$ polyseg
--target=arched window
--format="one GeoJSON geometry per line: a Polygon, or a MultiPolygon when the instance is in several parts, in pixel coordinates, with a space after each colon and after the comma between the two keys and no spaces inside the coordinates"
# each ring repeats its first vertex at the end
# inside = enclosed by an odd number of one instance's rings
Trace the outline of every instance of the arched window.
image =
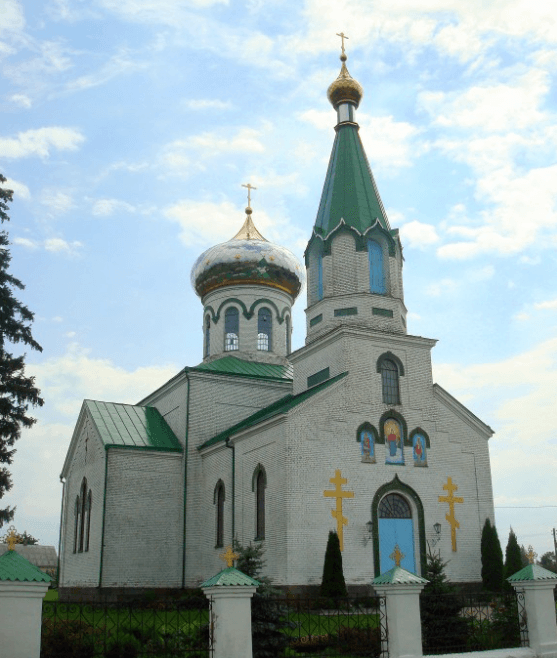
{"type": "Polygon", "coordinates": [[[386,404],[400,404],[399,383],[399,373],[397,365],[390,359],[383,359],[381,363],[382,391],[383,402],[386,404]]]}
{"type": "Polygon", "coordinates": [[[370,292],[380,294],[386,294],[386,289],[383,250],[379,244],[373,240],[368,240],[368,254],[370,278],[370,292]]]}
{"type": "Polygon", "coordinates": [[[272,318],[271,311],[267,308],[261,308],[258,313],[258,330],[257,349],[263,351],[271,351],[272,347],[272,318]]]}
{"type": "Polygon", "coordinates": [[[290,354],[291,350],[291,327],[290,316],[286,316],[285,322],[286,338],[286,355],[290,354]]]}
{"type": "Polygon", "coordinates": [[[323,258],[322,254],[318,254],[317,257],[317,299],[319,300],[323,299],[323,258]]]}
{"type": "Polygon", "coordinates": [[[237,308],[231,306],[226,309],[225,316],[225,351],[234,351],[239,349],[239,312],[237,308]]]}
{"type": "Polygon", "coordinates": [[[215,548],[223,547],[224,543],[224,513],[225,491],[224,483],[220,479],[215,488],[214,499],[214,503],[216,507],[216,539],[215,548]]]}
{"type": "Polygon", "coordinates": [[[92,508],[92,493],[90,489],[87,496],[87,520],[86,524],[85,547],[85,552],[89,551],[90,535],[91,516],[92,508]]]}
{"type": "Polygon", "coordinates": [[[409,503],[400,495],[396,493],[391,493],[384,497],[381,501],[378,508],[378,514],[379,518],[411,519],[412,517],[411,509],[409,503]]]}
{"type": "Polygon", "coordinates": [[[74,539],[73,552],[76,553],[78,549],[78,542],[80,521],[80,517],[81,505],[79,496],[76,497],[74,512],[74,539]]]}
{"type": "Polygon", "coordinates": [[[255,494],[255,510],[256,514],[255,523],[255,540],[265,540],[265,491],[267,484],[267,479],[266,472],[263,466],[260,463],[255,470],[252,479],[252,490],[255,494]]]}
{"type": "Polygon", "coordinates": [[[84,548],[85,528],[85,520],[87,505],[87,482],[86,478],[83,478],[81,489],[80,498],[81,506],[80,513],[79,536],[79,552],[83,552],[84,548]]]}
{"type": "Polygon", "coordinates": [[[211,316],[207,315],[205,321],[205,357],[208,357],[210,354],[210,336],[211,324],[210,317],[211,316]]]}

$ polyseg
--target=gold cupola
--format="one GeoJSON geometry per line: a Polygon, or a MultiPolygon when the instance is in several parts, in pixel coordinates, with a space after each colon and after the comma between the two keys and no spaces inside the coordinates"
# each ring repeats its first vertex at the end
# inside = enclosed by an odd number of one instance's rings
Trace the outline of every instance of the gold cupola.
{"type": "Polygon", "coordinates": [[[331,84],[328,89],[327,94],[329,100],[335,109],[338,110],[339,106],[344,103],[349,103],[357,109],[363,95],[363,88],[349,73],[346,64],[347,57],[344,47],[344,39],[347,38],[342,32],[337,35],[342,37],[342,51],[340,58],[342,63],[341,70],[337,78],[331,84]]]}

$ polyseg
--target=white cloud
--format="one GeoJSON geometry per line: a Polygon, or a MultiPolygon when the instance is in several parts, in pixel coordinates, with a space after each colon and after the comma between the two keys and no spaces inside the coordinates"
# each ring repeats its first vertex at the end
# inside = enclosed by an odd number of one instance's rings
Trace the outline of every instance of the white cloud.
{"type": "Polygon", "coordinates": [[[534,308],[537,309],[557,309],[557,299],[553,300],[550,300],[537,303],[534,304],[534,308]]]}
{"type": "Polygon", "coordinates": [[[25,27],[25,19],[22,4],[16,0],[3,0],[0,4],[0,35],[8,33],[18,33],[23,31],[25,27]]]}
{"type": "Polygon", "coordinates": [[[18,105],[27,109],[32,106],[32,102],[30,98],[25,94],[17,93],[19,94],[14,94],[10,97],[10,101],[18,105]]]}
{"type": "Polygon", "coordinates": [[[223,101],[215,99],[189,99],[182,102],[185,107],[192,110],[230,110],[233,106],[230,101],[223,101]]]}
{"type": "Polygon", "coordinates": [[[96,216],[109,216],[118,211],[123,211],[132,213],[135,212],[135,207],[127,202],[115,199],[98,199],[93,205],[92,214],[96,216]]]}
{"type": "Polygon", "coordinates": [[[124,74],[131,73],[146,68],[149,63],[140,61],[137,54],[132,52],[127,49],[123,49],[114,55],[97,71],[79,77],[67,83],[64,90],[71,92],[84,90],[104,84],[116,77],[124,74]]]}
{"type": "Polygon", "coordinates": [[[20,158],[34,156],[45,158],[49,156],[51,149],[63,151],[72,151],[77,150],[80,144],[84,142],[85,138],[81,132],[75,128],[57,127],[46,127],[38,129],[33,129],[18,133],[16,138],[0,137],[0,151],[5,158],[20,158]]]}
{"type": "Polygon", "coordinates": [[[437,282],[429,285],[426,289],[425,292],[426,295],[436,297],[452,293],[457,287],[457,283],[453,280],[449,278],[444,278],[437,282]]]}
{"type": "Polygon", "coordinates": [[[84,245],[78,241],[69,242],[63,239],[59,238],[51,238],[44,241],[44,248],[48,251],[54,253],[64,253],[68,255],[76,255],[78,251],[84,245]]]}
{"type": "Polygon", "coordinates": [[[26,238],[17,237],[12,240],[13,244],[25,247],[25,248],[33,250],[39,248],[40,245],[36,241],[26,238]]]}
{"type": "Polygon", "coordinates": [[[417,221],[412,221],[400,226],[401,237],[403,244],[422,249],[439,241],[439,237],[437,233],[436,229],[433,225],[427,224],[417,221]]]}
{"type": "Polygon", "coordinates": [[[30,199],[31,196],[29,188],[24,184],[14,180],[15,179],[7,178],[6,182],[0,186],[5,189],[11,189],[14,193],[14,199],[20,198],[25,199],[30,199]]]}
{"type": "Polygon", "coordinates": [[[57,216],[68,212],[73,206],[72,196],[59,191],[49,190],[45,190],[42,195],[41,203],[47,207],[50,211],[50,216],[57,216]]]}

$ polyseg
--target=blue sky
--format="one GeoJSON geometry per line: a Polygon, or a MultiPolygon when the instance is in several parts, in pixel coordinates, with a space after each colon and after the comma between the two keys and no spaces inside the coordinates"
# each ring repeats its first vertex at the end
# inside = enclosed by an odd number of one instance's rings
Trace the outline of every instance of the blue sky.
{"type": "MultiPolygon", "coordinates": [[[[20,297],[36,315],[33,333],[45,351],[27,354],[28,372],[35,375],[47,404],[35,414],[40,422],[19,441],[13,468],[14,488],[1,502],[17,505],[15,525],[48,543],[57,544],[61,488],[58,476],[83,397],[134,403],[185,366],[202,361],[201,306],[189,283],[190,268],[201,250],[232,237],[241,226],[246,198],[241,183],[253,183],[254,222],[264,236],[290,248],[301,258],[314,221],[334,135],[335,115],[326,98],[326,88],[339,72],[339,31],[347,33],[348,68],[366,91],[358,115],[364,145],[392,226],[400,228],[405,257],[404,281],[410,333],[440,339],[433,353],[434,379],[497,431],[490,441],[497,525],[504,546],[512,523],[521,544],[532,544],[539,555],[552,548],[550,529],[557,524],[557,442],[554,417],[557,397],[556,182],[557,7],[525,0],[350,0],[246,0],[0,0],[0,168],[16,196],[11,208],[12,272],[27,285],[20,297]]],[[[304,292],[295,307],[293,347],[304,344],[304,292]]]]}

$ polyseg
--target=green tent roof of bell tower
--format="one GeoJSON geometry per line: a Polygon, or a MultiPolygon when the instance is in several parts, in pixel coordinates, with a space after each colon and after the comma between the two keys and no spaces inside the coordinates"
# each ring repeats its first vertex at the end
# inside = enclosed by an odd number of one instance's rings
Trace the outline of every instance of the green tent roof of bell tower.
{"type": "Polygon", "coordinates": [[[335,139],[314,228],[315,233],[325,238],[343,221],[348,226],[363,234],[378,221],[382,228],[391,232],[387,216],[381,200],[358,131],[360,126],[351,122],[339,124],[336,128],[337,133],[335,139]]]}

